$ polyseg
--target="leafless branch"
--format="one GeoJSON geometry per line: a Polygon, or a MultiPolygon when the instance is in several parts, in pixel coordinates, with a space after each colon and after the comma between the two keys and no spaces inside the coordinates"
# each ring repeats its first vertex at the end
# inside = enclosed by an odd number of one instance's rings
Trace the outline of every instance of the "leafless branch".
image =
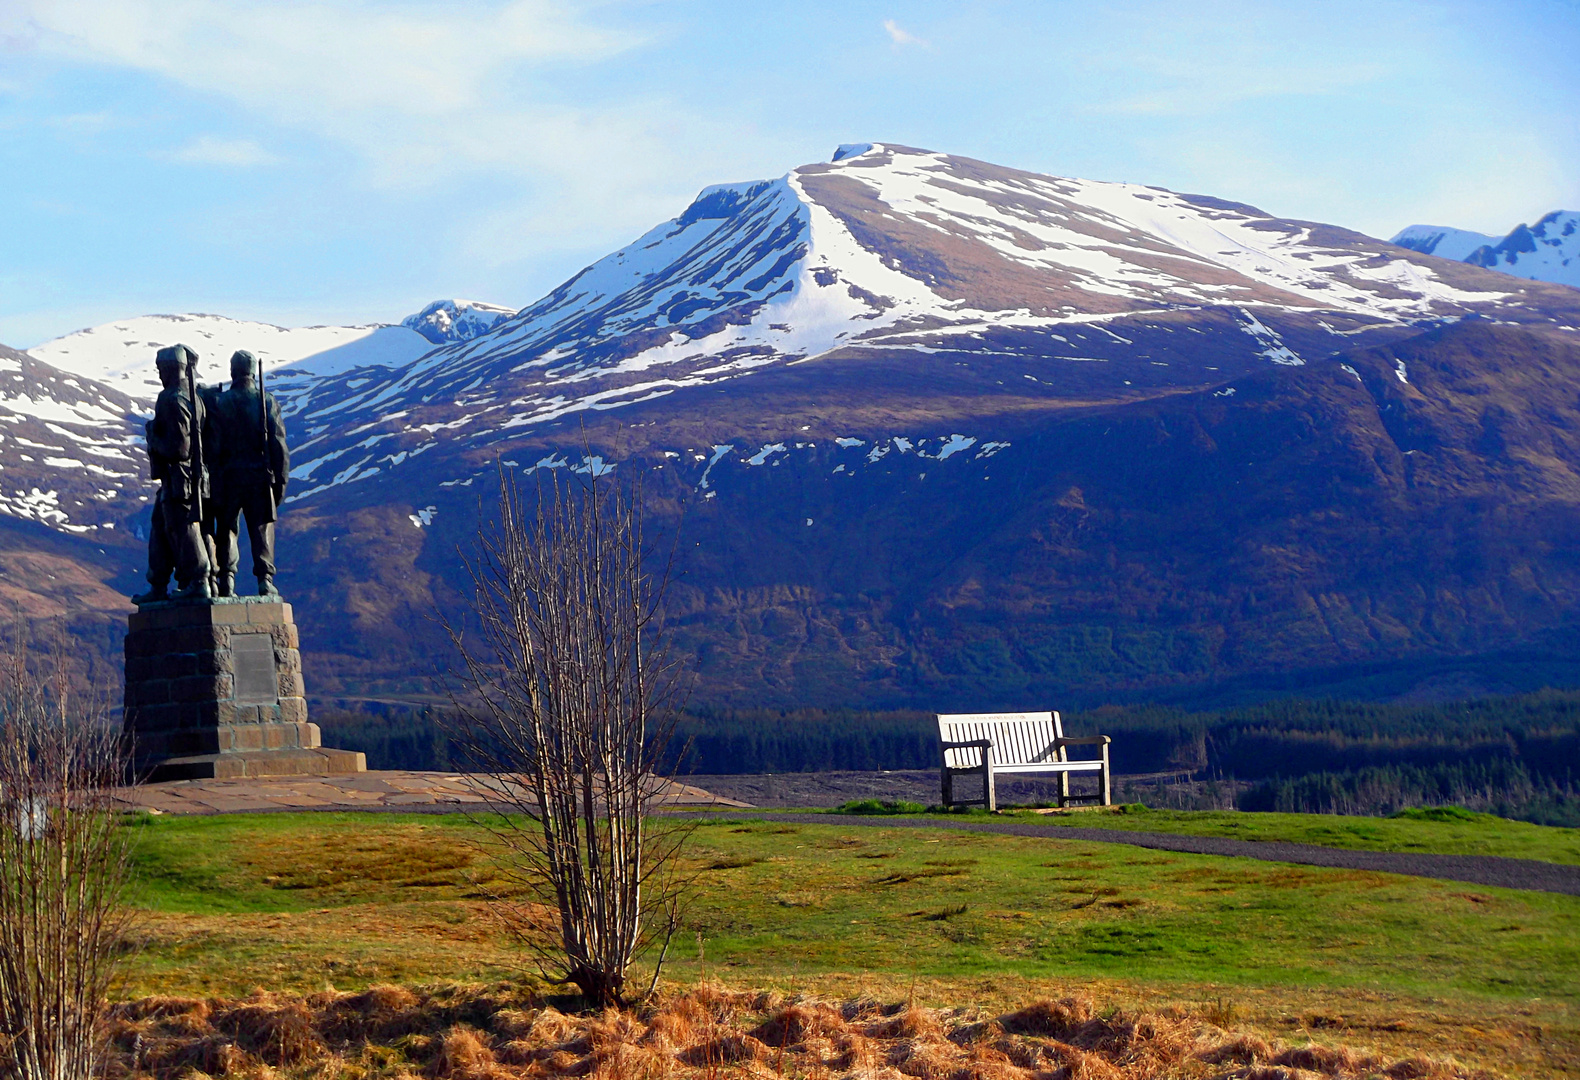
{"type": "Polygon", "coordinates": [[[125,896],[130,870],[130,833],[121,822],[115,790],[123,778],[126,759],[119,734],[91,694],[74,692],[59,641],[51,654],[34,654],[20,630],[0,653],[0,1078],[11,1080],[79,1080],[94,1074],[100,1062],[100,1021],[130,915],[125,896]]]}
{"type": "Polygon", "coordinates": [[[661,766],[685,692],[684,668],[670,652],[660,607],[669,574],[645,573],[641,493],[589,472],[584,479],[544,469],[530,497],[501,466],[499,518],[480,533],[478,551],[467,562],[480,641],[470,643],[452,621],[443,620],[463,661],[462,692],[450,687],[460,719],[451,735],[487,802],[514,811],[490,823],[509,886],[493,906],[520,940],[533,950],[548,977],[577,986],[588,1003],[601,1008],[624,1000],[629,966],[656,937],[667,941],[676,919],[678,853],[688,831],[680,821],[651,819],[647,812],[668,787],[661,766]]]}

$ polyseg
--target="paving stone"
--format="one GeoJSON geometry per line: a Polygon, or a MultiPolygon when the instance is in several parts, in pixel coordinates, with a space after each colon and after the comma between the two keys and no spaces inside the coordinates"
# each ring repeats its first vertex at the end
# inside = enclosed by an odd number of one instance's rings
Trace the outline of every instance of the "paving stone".
{"type": "Polygon", "coordinates": [[[266,799],[250,798],[242,796],[211,794],[199,800],[193,800],[215,812],[230,813],[272,809],[280,804],[266,799]]]}

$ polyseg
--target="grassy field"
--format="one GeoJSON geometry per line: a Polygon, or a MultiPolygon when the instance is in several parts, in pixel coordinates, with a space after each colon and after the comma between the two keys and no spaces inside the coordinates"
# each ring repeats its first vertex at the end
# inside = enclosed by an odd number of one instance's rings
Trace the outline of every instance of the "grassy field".
{"type": "MultiPolygon", "coordinates": [[[[1005,810],[993,818],[1057,827],[1087,827],[1222,837],[1251,841],[1286,841],[1357,850],[1500,856],[1580,865],[1580,829],[1541,826],[1452,807],[1413,809],[1391,817],[1372,817],[1282,813],[1247,813],[1235,811],[1178,811],[1131,805],[1042,814],[1029,810],[1005,810]]],[[[985,812],[975,809],[968,816],[986,818],[985,812]]],[[[959,815],[938,815],[942,821],[959,815]]]]}
{"type": "MultiPolygon", "coordinates": [[[[925,996],[1008,1006],[1038,994],[1083,987],[1116,1002],[1189,1001],[1274,1028],[1361,1032],[1369,1043],[1477,1056],[1517,1075],[1559,1075],[1580,1065],[1580,897],[1474,887],[1425,879],[1155,851],[1089,842],[852,826],[833,818],[819,826],[752,820],[699,823],[689,853],[696,884],[670,975],[685,982],[706,975],[739,986],[925,996]]],[[[483,982],[522,975],[524,961],[485,915],[494,864],[476,845],[484,832],[460,816],[271,814],[142,820],[138,851],[145,947],[130,970],[125,994],[241,995],[259,987],[306,992],[390,983],[483,982]]],[[[1453,850],[1478,823],[1402,821],[1370,842],[1425,845],[1400,850],[1453,850]]],[[[1530,839],[1530,851],[1568,841],[1530,839]]],[[[1348,822],[1312,822],[1313,831],[1348,822]]]]}

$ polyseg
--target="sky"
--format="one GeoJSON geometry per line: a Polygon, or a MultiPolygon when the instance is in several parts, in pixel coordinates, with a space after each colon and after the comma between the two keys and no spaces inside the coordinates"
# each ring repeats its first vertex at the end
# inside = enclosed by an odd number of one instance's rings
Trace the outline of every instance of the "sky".
{"type": "Polygon", "coordinates": [[[390,323],[443,296],[525,306],[589,263],[676,214],[707,184],[780,176],[849,142],[890,141],[1057,175],[1144,183],[1247,202],[1278,216],[1331,222],[1384,238],[1415,222],[1502,234],[1555,208],[1580,210],[1580,0],[1484,3],[1350,2],[889,2],[801,0],[358,2],[351,0],[0,0],[0,342],[23,349],[84,327],[144,313],[208,312],[287,325],[390,323]]]}

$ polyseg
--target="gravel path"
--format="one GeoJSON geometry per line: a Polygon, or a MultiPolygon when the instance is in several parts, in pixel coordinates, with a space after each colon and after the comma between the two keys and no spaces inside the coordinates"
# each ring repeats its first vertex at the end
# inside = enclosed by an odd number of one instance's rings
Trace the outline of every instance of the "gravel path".
{"type": "Polygon", "coordinates": [[[1361,851],[1279,841],[1247,841],[1224,838],[1080,827],[1048,827],[1021,823],[922,819],[892,816],[834,816],[823,814],[756,814],[742,812],[728,814],[730,820],[755,817],[776,822],[898,828],[937,828],[1042,838],[1127,844],[1145,848],[1399,874],[1465,882],[1479,885],[1580,895],[1580,867],[1533,860],[1488,856],[1361,851]]]}

